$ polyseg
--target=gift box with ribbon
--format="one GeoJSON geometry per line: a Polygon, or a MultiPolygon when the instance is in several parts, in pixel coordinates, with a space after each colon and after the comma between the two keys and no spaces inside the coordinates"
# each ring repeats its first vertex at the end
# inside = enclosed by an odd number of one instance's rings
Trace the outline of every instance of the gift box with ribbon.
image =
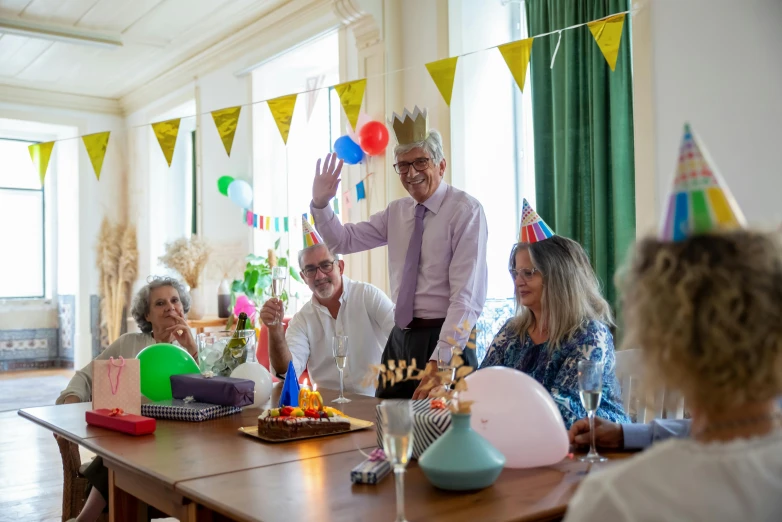
{"type": "MultiPolygon", "coordinates": [[[[417,459],[422,455],[425,450],[447,430],[451,423],[451,412],[442,400],[427,400],[412,400],[413,420],[413,449],[412,458],[417,459]]],[[[382,447],[382,425],[379,404],[377,410],[377,434],[378,446],[382,447]]]]}
{"type": "Polygon", "coordinates": [[[86,412],[86,422],[91,425],[100,427],[133,435],[142,435],[152,433],[156,430],[156,419],[138,415],[126,413],[121,408],[115,408],[110,410],[106,409],[91,410],[86,412]]]}
{"type": "Polygon", "coordinates": [[[382,449],[378,448],[372,452],[366,460],[359,464],[351,470],[351,481],[356,484],[378,484],[391,470],[391,464],[387,459],[382,449]]]}
{"type": "Polygon", "coordinates": [[[192,396],[197,402],[225,406],[243,407],[253,404],[255,384],[252,380],[218,376],[213,376],[198,374],[184,374],[180,375],[172,375],[170,379],[173,399],[184,399],[192,396]]]}

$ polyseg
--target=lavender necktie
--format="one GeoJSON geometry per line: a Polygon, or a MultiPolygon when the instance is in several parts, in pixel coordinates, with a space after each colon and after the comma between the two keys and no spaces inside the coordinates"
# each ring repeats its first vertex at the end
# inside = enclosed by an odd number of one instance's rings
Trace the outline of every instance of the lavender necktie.
{"type": "Polygon", "coordinates": [[[416,204],[415,219],[413,232],[410,240],[403,270],[402,279],[398,295],[395,312],[395,323],[401,329],[407,328],[413,318],[414,298],[415,294],[422,243],[423,229],[423,222],[426,209],[422,204],[416,204]]]}

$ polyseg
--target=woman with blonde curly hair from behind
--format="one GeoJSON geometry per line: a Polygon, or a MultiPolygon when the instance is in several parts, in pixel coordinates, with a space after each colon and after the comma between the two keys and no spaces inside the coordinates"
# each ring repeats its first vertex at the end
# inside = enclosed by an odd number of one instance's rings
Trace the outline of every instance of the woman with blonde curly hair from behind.
{"type": "MultiPolygon", "coordinates": [[[[782,394],[782,241],[779,234],[739,229],[740,211],[730,205],[720,210],[735,211],[731,225],[711,232],[698,228],[708,221],[675,223],[680,206],[666,214],[674,224],[674,236],[643,240],[635,247],[629,268],[620,279],[625,323],[624,346],[642,349],[647,379],[655,386],[681,392],[692,418],[690,439],[669,439],[624,462],[588,476],[569,505],[566,521],[739,521],[768,522],[782,520],[782,418],[775,399],[782,394]]],[[[673,195],[693,195],[691,186],[673,195]]]]}

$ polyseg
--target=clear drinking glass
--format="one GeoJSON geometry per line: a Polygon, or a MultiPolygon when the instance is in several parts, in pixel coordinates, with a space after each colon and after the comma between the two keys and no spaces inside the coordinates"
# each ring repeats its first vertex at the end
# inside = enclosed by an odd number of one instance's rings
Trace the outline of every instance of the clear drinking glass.
{"type": "MultiPolygon", "coordinates": [[[[286,267],[274,266],[276,267],[272,267],[272,298],[279,299],[282,294],[283,293],[288,272],[288,268],[286,267]]],[[[276,316],[272,324],[276,325],[280,324],[280,318],[276,316]]]]}
{"type": "Polygon", "coordinates": [[[602,462],[608,459],[599,455],[596,450],[595,441],[595,415],[601,401],[602,387],[603,363],[584,360],[578,361],[578,378],[580,397],[588,416],[591,439],[590,449],[587,455],[580,458],[581,461],[594,462],[602,462]]]}
{"type": "Polygon", "coordinates": [[[395,475],[396,501],[397,512],[395,522],[407,522],[404,513],[404,473],[411,456],[413,447],[413,423],[411,402],[406,400],[385,400],[380,405],[380,417],[383,435],[383,447],[386,457],[393,467],[395,475]]]}
{"type": "Polygon", "coordinates": [[[198,334],[196,338],[199,370],[203,373],[210,371],[219,376],[229,376],[236,367],[250,360],[255,360],[254,350],[256,346],[256,333],[254,329],[245,330],[210,332],[198,334]],[[249,355],[253,357],[248,359],[249,355]]]}
{"type": "Polygon", "coordinates": [[[333,339],[333,354],[336,366],[339,372],[340,384],[340,396],[331,402],[340,403],[347,403],[352,401],[344,396],[344,370],[347,364],[348,352],[348,336],[340,335],[335,335],[333,339]]]}
{"type": "Polygon", "coordinates": [[[448,372],[450,376],[450,383],[445,387],[450,388],[455,379],[456,369],[452,362],[454,347],[452,346],[448,346],[444,347],[440,347],[436,348],[438,360],[438,373],[443,372],[448,372]]]}

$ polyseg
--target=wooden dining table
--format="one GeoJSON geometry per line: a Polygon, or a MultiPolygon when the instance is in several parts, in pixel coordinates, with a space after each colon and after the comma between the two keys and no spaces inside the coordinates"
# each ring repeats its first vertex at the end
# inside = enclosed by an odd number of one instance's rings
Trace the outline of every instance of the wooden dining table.
{"type": "MultiPolygon", "coordinates": [[[[351,484],[350,472],[377,444],[375,427],[350,433],[290,442],[267,443],[240,433],[238,428],[256,425],[261,409],[247,408],[237,414],[201,423],[159,420],[154,434],[136,437],[85,424],[85,412],[91,409],[90,403],[20,409],[20,415],[101,456],[109,471],[110,486],[109,515],[112,521],[146,521],[148,505],[184,522],[213,522],[227,520],[250,522],[356,521],[394,519],[396,501],[393,475],[374,485],[351,484]]],[[[568,502],[580,481],[594,468],[571,457],[555,465],[531,469],[505,469],[492,487],[474,492],[447,492],[431,486],[414,460],[405,472],[405,507],[408,521],[525,521],[558,520],[564,515],[568,502]]],[[[352,402],[338,406],[346,415],[375,422],[377,398],[348,394],[352,402]]],[[[336,397],[336,391],[320,390],[326,403],[336,397]]],[[[276,403],[281,389],[277,384],[270,403],[276,403]]],[[[609,454],[612,460],[623,458],[628,454],[609,454]]]]}

